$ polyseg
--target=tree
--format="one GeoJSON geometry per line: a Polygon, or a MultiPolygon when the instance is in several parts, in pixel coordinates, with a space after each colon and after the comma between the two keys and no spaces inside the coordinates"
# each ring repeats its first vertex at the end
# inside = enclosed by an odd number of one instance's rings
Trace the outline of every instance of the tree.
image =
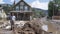
{"type": "Polygon", "coordinates": [[[60,0],[53,0],[56,4],[60,4],[60,0]]]}
{"type": "Polygon", "coordinates": [[[54,6],[54,4],[51,0],[48,6],[48,16],[51,17],[53,16],[54,6]]]}
{"type": "Polygon", "coordinates": [[[59,7],[57,6],[58,4],[57,5],[55,1],[50,1],[49,5],[48,6],[48,16],[50,17],[58,15],[58,11],[59,7]]]}

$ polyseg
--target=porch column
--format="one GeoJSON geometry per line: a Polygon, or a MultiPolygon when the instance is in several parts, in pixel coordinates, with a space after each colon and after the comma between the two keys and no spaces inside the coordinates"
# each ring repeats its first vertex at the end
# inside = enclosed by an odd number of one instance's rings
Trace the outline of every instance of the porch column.
{"type": "Polygon", "coordinates": [[[23,19],[24,21],[25,19],[25,14],[24,12],[23,19]]]}
{"type": "Polygon", "coordinates": [[[32,18],[32,14],[30,12],[30,20],[34,19],[32,18]]]}
{"type": "Polygon", "coordinates": [[[32,20],[32,16],[30,16],[30,20],[32,20]]]}
{"type": "Polygon", "coordinates": [[[18,12],[17,14],[17,19],[18,17],[18,12]]]}

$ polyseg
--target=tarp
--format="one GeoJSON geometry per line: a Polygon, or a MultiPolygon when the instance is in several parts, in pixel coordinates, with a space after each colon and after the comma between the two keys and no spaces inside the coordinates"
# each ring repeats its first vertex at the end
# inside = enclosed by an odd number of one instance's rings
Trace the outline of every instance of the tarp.
{"type": "Polygon", "coordinates": [[[43,25],[42,28],[43,30],[48,31],[48,25],[43,25]]]}

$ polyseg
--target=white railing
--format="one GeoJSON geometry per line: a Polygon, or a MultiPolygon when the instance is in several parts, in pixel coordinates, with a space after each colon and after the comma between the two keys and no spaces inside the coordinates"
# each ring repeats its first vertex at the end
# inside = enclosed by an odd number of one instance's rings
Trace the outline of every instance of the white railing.
{"type": "Polygon", "coordinates": [[[33,12],[31,11],[9,11],[12,12],[33,12]]]}

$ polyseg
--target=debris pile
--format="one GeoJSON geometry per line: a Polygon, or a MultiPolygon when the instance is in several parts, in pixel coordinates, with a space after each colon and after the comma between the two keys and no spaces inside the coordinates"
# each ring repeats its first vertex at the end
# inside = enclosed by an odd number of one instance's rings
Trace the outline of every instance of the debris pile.
{"type": "Polygon", "coordinates": [[[16,29],[19,34],[23,34],[21,33],[26,34],[42,34],[44,31],[44,34],[49,34],[49,33],[41,29],[41,27],[37,24],[33,22],[28,22],[27,24],[26,22],[22,28],[18,28],[16,29]]]}
{"type": "MultiPolygon", "coordinates": [[[[13,29],[15,34],[18,34],[16,33],[21,34],[49,34],[49,33],[43,30],[42,29],[41,27],[42,25],[39,20],[33,20],[26,22],[26,23],[22,21],[21,20],[21,24],[20,22],[16,22],[14,25],[14,29],[13,29]]],[[[8,25],[7,24],[6,28],[9,28],[11,25],[7,23],[8,25]]]]}

